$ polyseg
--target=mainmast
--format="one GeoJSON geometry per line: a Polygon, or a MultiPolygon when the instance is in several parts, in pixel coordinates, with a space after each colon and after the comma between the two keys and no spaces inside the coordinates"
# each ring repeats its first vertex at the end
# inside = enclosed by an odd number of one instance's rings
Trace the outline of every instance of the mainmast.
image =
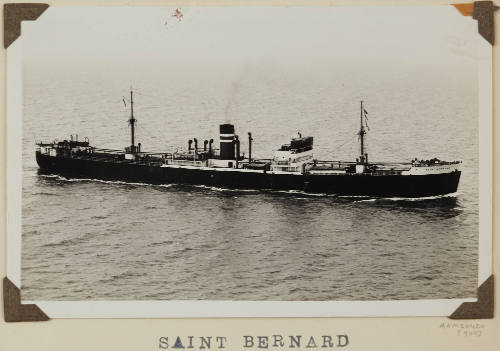
{"type": "Polygon", "coordinates": [[[364,151],[364,136],[366,133],[363,120],[364,114],[363,101],[361,101],[360,112],[360,130],[358,134],[360,138],[360,154],[359,163],[361,164],[365,164],[366,162],[366,156],[367,156],[364,151]]]}
{"type": "Polygon", "coordinates": [[[134,118],[133,109],[133,94],[132,87],[130,93],[131,113],[129,123],[131,127],[131,151],[134,152],[135,146],[135,127],[136,119],[134,118]]]}

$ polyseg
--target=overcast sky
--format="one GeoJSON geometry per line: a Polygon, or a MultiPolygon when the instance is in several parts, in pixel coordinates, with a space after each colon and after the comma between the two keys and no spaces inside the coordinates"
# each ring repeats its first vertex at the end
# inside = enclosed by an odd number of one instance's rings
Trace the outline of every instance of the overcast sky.
{"type": "Polygon", "coordinates": [[[463,62],[472,60],[474,56],[477,22],[463,16],[452,6],[396,6],[390,7],[182,7],[183,17],[181,22],[171,16],[176,8],[169,7],[116,7],[98,8],[50,7],[36,22],[24,21],[22,31],[25,64],[79,65],[103,63],[130,66],[148,65],[157,63],[182,65],[186,63],[202,65],[231,62],[299,62],[315,60],[350,59],[421,61],[432,61],[441,60],[463,62]]]}

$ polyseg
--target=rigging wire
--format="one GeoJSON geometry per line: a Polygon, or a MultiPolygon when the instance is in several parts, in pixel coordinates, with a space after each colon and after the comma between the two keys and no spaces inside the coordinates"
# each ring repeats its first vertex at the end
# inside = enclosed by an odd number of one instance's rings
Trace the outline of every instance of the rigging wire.
{"type": "Polygon", "coordinates": [[[355,136],[352,136],[343,142],[341,145],[337,146],[336,145],[336,149],[340,149],[347,144],[347,143],[352,142],[353,138],[354,140],[358,134],[357,133],[353,135],[355,136]]]}
{"type": "Polygon", "coordinates": [[[144,131],[151,139],[158,140],[159,138],[151,133],[148,129],[141,125],[137,124],[137,125],[141,131],[144,131]]]}

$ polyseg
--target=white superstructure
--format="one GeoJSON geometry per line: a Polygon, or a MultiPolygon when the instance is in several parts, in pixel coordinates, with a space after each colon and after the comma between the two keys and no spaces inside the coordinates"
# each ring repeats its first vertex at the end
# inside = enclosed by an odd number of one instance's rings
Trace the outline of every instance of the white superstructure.
{"type": "Polygon", "coordinates": [[[275,172],[299,172],[303,173],[312,167],[313,155],[313,137],[302,137],[299,132],[299,138],[292,138],[291,143],[289,144],[282,145],[279,150],[275,151],[271,166],[271,170],[275,172]]]}
{"type": "Polygon", "coordinates": [[[438,174],[449,173],[457,171],[461,171],[461,166],[462,166],[460,161],[450,162],[445,162],[437,160],[425,161],[426,162],[417,160],[412,162],[410,169],[406,170],[401,173],[403,175],[421,175],[438,174]]]}

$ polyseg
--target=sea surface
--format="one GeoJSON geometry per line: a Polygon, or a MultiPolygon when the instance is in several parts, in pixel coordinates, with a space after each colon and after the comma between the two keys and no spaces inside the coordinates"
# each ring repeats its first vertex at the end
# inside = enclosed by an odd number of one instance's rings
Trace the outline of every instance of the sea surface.
{"type": "Polygon", "coordinates": [[[167,73],[140,68],[128,74],[112,67],[86,66],[79,71],[60,69],[35,70],[25,67],[24,76],[22,247],[22,299],[27,300],[376,300],[463,298],[476,296],[478,266],[478,121],[477,76],[475,63],[455,65],[350,61],[346,62],[323,62],[304,66],[255,62],[242,65],[179,68],[167,73]],[[85,179],[68,179],[55,175],[38,175],[35,157],[35,141],[67,140],[71,134],[89,138],[93,146],[120,150],[129,144],[128,107],[123,102],[132,83],[135,93],[134,109],[138,122],[136,137],[145,151],[171,151],[187,147],[187,139],[218,139],[218,124],[233,122],[242,142],[242,151],[247,153],[247,132],[253,133],[253,156],[266,158],[298,132],[313,136],[316,159],[353,161],[358,155],[359,102],[363,99],[368,115],[367,149],[371,161],[408,161],[416,157],[463,161],[463,171],[458,192],[447,196],[418,199],[390,198],[385,199],[341,197],[292,192],[239,190],[197,186],[132,184],[85,179]]]}

